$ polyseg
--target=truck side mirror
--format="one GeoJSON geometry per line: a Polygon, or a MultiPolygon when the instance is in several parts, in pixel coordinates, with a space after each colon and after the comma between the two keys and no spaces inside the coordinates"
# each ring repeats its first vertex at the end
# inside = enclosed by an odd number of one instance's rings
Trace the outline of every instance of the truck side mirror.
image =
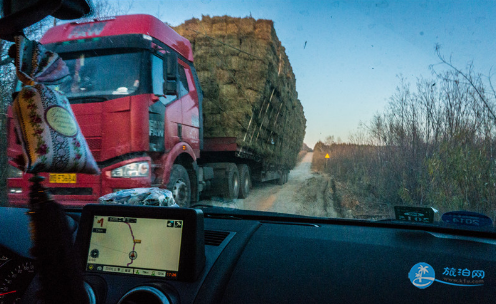
{"type": "Polygon", "coordinates": [[[164,66],[164,95],[178,95],[178,60],[177,56],[174,52],[170,52],[165,54],[163,62],[164,66]]]}
{"type": "Polygon", "coordinates": [[[1,10],[0,17],[0,39],[13,41],[13,36],[22,33],[23,29],[41,20],[49,15],[51,15],[59,19],[67,20],[80,18],[91,13],[91,9],[87,1],[83,0],[0,0],[0,6],[1,10]]]}

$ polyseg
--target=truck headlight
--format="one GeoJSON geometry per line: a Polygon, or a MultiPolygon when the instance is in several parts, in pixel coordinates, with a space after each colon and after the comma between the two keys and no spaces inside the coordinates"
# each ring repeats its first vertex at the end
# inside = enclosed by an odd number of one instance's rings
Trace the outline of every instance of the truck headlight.
{"type": "Polygon", "coordinates": [[[23,174],[23,171],[11,165],[8,165],[7,168],[7,178],[22,178],[23,174]]]}
{"type": "Polygon", "coordinates": [[[149,166],[148,162],[138,162],[134,163],[131,163],[112,170],[111,173],[111,177],[116,178],[121,178],[144,177],[148,177],[149,173],[149,166]]]}

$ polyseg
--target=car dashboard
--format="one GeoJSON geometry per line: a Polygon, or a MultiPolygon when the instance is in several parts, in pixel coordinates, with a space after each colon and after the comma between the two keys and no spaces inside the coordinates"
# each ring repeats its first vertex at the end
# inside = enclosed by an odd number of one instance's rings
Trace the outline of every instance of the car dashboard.
{"type": "MultiPolygon", "coordinates": [[[[493,234],[417,225],[337,219],[321,219],[277,214],[205,208],[203,215],[204,251],[204,262],[196,275],[189,280],[177,280],[152,275],[130,276],[124,273],[84,271],[85,284],[94,303],[337,303],[482,303],[495,301],[496,293],[496,239],[493,234]]],[[[28,210],[21,208],[0,208],[0,303],[36,303],[36,292],[39,286],[36,264],[30,253],[31,243],[28,210]]],[[[81,213],[68,211],[67,218],[76,243],[81,221],[81,213]]],[[[156,252],[158,258],[164,253],[156,252]]]]}

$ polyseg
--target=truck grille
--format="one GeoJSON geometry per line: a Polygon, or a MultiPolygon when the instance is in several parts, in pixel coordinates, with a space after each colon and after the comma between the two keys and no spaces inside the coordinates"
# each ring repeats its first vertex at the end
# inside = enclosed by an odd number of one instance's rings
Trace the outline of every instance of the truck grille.
{"type": "Polygon", "coordinates": [[[102,146],[102,141],[101,137],[88,137],[90,138],[86,138],[86,140],[88,144],[88,146],[92,153],[96,161],[100,159],[101,148],[102,146]]]}

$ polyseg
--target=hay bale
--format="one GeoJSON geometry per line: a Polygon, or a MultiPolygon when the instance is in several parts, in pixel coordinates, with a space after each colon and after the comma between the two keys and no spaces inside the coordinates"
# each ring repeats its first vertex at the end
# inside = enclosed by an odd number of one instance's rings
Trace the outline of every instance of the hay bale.
{"type": "MultiPolygon", "coordinates": [[[[232,82],[231,76],[229,72],[230,71],[220,69],[217,69],[215,72],[216,78],[221,86],[222,85],[233,83],[232,82]]],[[[201,79],[200,75],[199,78],[201,79]]]]}
{"type": "Polygon", "coordinates": [[[204,94],[203,108],[204,112],[204,137],[236,137],[238,146],[254,151],[265,158],[268,162],[291,168],[295,165],[298,153],[304,139],[306,119],[296,91],[295,77],[284,48],[278,39],[273,26],[273,22],[269,20],[256,20],[252,18],[234,18],[226,16],[202,16],[201,20],[194,18],[175,28],[178,33],[191,41],[195,60],[195,65],[204,94]]]}
{"type": "Polygon", "coordinates": [[[257,20],[255,27],[255,35],[258,39],[268,41],[274,40],[276,39],[272,39],[273,26],[273,22],[269,20],[257,20]]]}
{"type": "Polygon", "coordinates": [[[241,18],[239,19],[239,23],[240,33],[244,35],[249,35],[254,33],[256,20],[255,19],[250,17],[251,18],[241,18]]]}
{"type": "MultiPolygon", "coordinates": [[[[250,104],[250,105],[254,105],[260,98],[260,93],[254,90],[250,89],[246,89],[245,91],[245,95],[250,104]]],[[[253,108],[252,106],[251,108],[253,108]]]]}

